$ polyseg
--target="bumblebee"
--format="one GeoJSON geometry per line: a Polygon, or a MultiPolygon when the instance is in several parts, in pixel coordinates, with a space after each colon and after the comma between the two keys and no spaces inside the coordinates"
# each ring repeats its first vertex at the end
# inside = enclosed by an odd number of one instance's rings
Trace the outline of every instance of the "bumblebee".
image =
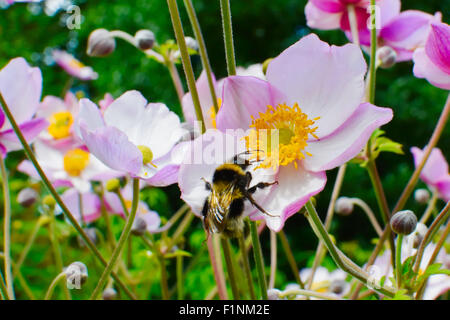
{"type": "Polygon", "coordinates": [[[248,159],[242,159],[242,154],[250,154],[247,151],[234,156],[232,160],[216,168],[211,183],[202,178],[205,182],[205,187],[210,193],[204,203],[202,211],[204,226],[207,232],[219,233],[226,237],[231,238],[237,237],[244,232],[244,225],[243,214],[245,202],[247,200],[260,211],[269,216],[273,216],[268,213],[254,200],[253,195],[257,189],[262,189],[277,183],[277,181],[269,183],[267,182],[261,182],[250,188],[252,177],[251,173],[247,170],[251,163],[248,159]]]}

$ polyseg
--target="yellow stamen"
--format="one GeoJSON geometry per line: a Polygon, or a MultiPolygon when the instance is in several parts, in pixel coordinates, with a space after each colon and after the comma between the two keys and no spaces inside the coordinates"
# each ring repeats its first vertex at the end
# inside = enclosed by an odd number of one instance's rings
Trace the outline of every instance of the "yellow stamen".
{"type": "Polygon", "coordinates": [[[73,123],[73,117],[71,113],[67,111],[62,111],[64,112],[59,112],[53,113],[49,119],[50,124],[48,128],[49,133],[54,139],[58,139],[65,138],[70,136],[70,130],[73,123]]]}
{"type": "MultiPolygon", "coordinates": [[[[212,106],[211,106],[209,110],[209,114],[213,128],[216,128],[216,114],[214,105],[212,106]]],[[[222,100],[221,98],[217,98],[217,103],[219,108],[219,110],[222,104],[222,100]]]]}
{"type": "Polygon", "coordinates": [[[85,67],[85,65],[81,62],[78,60],[74,58],[72,58],[68,63],[69,66],[76,69],[81,69],[85,67]]]}
{"type": "MultiPolygon", "coordinates": [[[[293,162],[297,169],[297,160],[305,159],[305,154],[309,156],[312,155],[304,150],[310,135],[315,138],[319,139],[315,133],[318,127],[312,127],[319,118],[309,119],[305,113],[304,114],[296,102],[292,108],[284,104],[280,104],[275,107],[268,105],[266,113],[259,113],[259,118],[255,119],[252,115],[252,123],[249,127],[254,128],[246,138],[245,136],[247,150],[256,150],[262,152],[264,156],[264,160],[259,164],[257,168],[268,168],[272,167],[276,170],[280,165],[285,166],[293,162]]],[[[260,159],[259,152],[252,158],[260,159]]]]}
{"type": "Polygon", "coordinates": [[[81,149],[74,149],[69,151],[65,154],[63,159],[64,163],[64,168],[67,173],[71,176],[75,177],[80,175],[82,171],[86,168],[89,163],[89,153],[81,149]]]}
{"type": "Polygon", "coordinates": [[[153,157],[153,153],[149,147],[143,145],[139,145],[138,148],[141,152],[143,157],[143,164],[149,164],[156,168],[158,167],[153,163],[152,164],[153,157]]]}

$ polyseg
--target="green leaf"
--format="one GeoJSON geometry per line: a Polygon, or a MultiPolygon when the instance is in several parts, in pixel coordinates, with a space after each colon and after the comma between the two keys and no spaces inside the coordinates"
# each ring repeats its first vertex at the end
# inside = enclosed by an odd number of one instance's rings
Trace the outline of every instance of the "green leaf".
{"type": "Polygon", "coordinates": [[[412,298],[406,294],[407,292],[407,290],[405,289],[400,289],[402,290],[398,290],[394,296],[395,297],[390,298],[386,296],[385,296],[383,300],[412,300],[412,298]]]}
{"type": "Polygon", "coordinates": [[[191,257],[192,255],[192,254],[186,251],[182,250],[178,250],[172,253],[169,253],[165,255],[165,258],[169,258],[167,259],[178,257],[180,256],[185,257],[191,257]]]}

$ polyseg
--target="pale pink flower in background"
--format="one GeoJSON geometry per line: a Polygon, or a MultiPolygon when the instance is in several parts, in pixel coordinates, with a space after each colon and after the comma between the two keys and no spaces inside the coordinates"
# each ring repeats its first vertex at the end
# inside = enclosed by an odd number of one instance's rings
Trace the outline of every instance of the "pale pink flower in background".
{"type": "Polygon", "coordinates": [[[103,114],[95,104],[87,99],[80,99],[80,112],[76,124],[76,130],[79,137],[85,144],[91,153],[112,169],[146,180],[148,184],[156,186],[165,186],[177,182],[180,158],[173,155],[182,146],[178,143],[185,132],[181,127],[178,116],[161,103],[149,103],[138,91],[128,91],[111,103],[103,114]]]}
{"type": "MultiPolygon", "coordinates": [[[[42,89],[42,75],[39,68],[30,67],[23,58],[14,58],[4,68],[0,70],[0,91],[22,133],[27,141],[31,142],[48,126],[48,122],[42,118],[34,118],[38,108],[40,101],[42,89]]],[[[10,123],[2,109],[0,109],[0,151],[3,157],[9,152],[22,149],[22,145],[16,135],[10,123]]]]}
{"type": "MultiPolygon", "coordinates": [[[[255,199],[260,198],[260,194],[264,195],[258,202],[272,217],[261,213],[253,207],[250,212],[246,211],[253,219],[265,219],[269,228],[278,231],[282,228],[286,219],[297,212],[314,195],[318,193],[324,188],[326,181],[325,171],[339,166],[355,157],[362,149],[374,130],[392,119],[392,109],[380,108],[367,103],[361,103],[364,95],[364,77],[367,66],[360,50],[356,45],[348,44],[342,47],[330,46],[315,35],[310,35],[303,38],[274,59],[268,66],[266,81],[253,77],[234,76],[226,78],[223,85],[223,104],[217,116],[217,129],[224,131],[230,129],[253,130],[247,138],[249,150],[261,150],[264,154],[264,160],[257,166],[271,172],[259,173],[257,169],[251,171],[252,175],[265,175],[267,182],[277,181],[279,183],[255,192],[255,199]],[[279,133],[279,148],[273,149],[259,139],[258,135],[261,129],[275,129],[274,134],[279,133]]],[[[179,182],[183,199],[190,205],[194,212],[199,214],[201,210],[199,206],[205,199],[208,194],[201,177],[209,182],[215,167],[208,165],[195,165],[195,168],[186,163],[180,170],[180,178],[179,182]]],[[[230,160],[232,155],[228,155],[220,161],[230,160]]],[[[222,162],[215,162],[216,167],[222,162]]]]}
{"type": "MultiPolygon", "coordinates": [[[[450,180],[449,167],[447,162],[445,158],[440,149],[434,148],[431,153],[422,171],[421,172],[420,177],[433,191],[437,191],[440,197],[445,201],[450,201],[450,180]]],[[[417,167],[421,160],[423,156],[423,150],[416,147],[412,147],[411,152],[413,155],[415,166],[417,167]]]]}
{"type": "Polygon", "coordinates": [[[85,65],[74,57],[74,56],[65,51],[59,50],[53,50],[52,55],[55,62],[70,75],[77,78],[81,80],[96,80],[98,77],[98,75],[92,68],[85,65]]]}
{"type": "MultiPolygon", "coordinates": [[[[112,170],[106,166],[92,154],[82,147],[68,150],[64,150],[53,148],[46,143],[38,140],[34,145],[35,156],[50,181],[56,186],[62,186],[75,187],[78,191],[83,193],[88,192],[91,188],[90,181],[104,181],[116,177],[125,175],[120,172],[112,170]]],[[[39,181],[40,177],[32,163],[28,160],[24,160],[18,165],[18,170],[29,175],[39,181]]]]}
{"type": "Polygon", "coordinates": [[[247,66],[249,67],[244,67],[238,66],[236,69],[236,75],[241,76],[251,76],[265,80],[266,78],[263,72],[263,65],[258,63],[259,64],[254,64],[247,66]]]}
{"type": "Polygon", "coordinates": [[[413,72],[416,77],[425,79],[435,86],[443,89],[450,90],[450,25],[443,23],[433,23],[424,48],[419,48],[415,51],[413,56],[414,66],[413,72]]]}
{"type": "Polygon", "coordinates": [[[114,100],[113,96],[109,93],[106,93],[103,99],[99,101],[99,106],[101,110],[102,111],[104,112],[114,100]]]}
{"type": "Polygon", "coordinates": [[[95,221],[101,217],[101,202],[99,196],[94,193],[90,192],[86,192],[80,193],[80,191],[74,188],[70,188],[64,192],[61,196],[62,200],[69,210],[74,216],[76,220],[80,223],[91,223],[95,221]],[[80,201],[82,207],[80,211],[80,201]]]}

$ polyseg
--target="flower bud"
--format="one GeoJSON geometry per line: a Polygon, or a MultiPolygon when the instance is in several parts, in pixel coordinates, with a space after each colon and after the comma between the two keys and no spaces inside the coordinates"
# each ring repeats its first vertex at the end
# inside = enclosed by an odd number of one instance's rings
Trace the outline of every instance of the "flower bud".
{"type": "Polygon", "coordinates": [[[131,231],[131,235],[132,234],[136,236],[142,236],[145,232],[147,227],[147,223],[146,222],[143,218],[137,216],[133,223],[131,231]]]}
{"type": "Polygon", "coordinates": [[[428,230],[428,229],[425,224],[418,222],[415,231],[408,237],[412,237],[413,244],[413,248],[417,249],[420,245],[426,234],[428,230]]]}
{"type": "Polygon", "coordinates": [[[270,63],[273,59],[274,58],[269,58],[265,60],[262,65],[262,70],[264,75],[266,75],[267,69],[270,63]]]}
{"type": "Polygon", "coordinates": [[[351,214],[353,212],[354,206],[353,202],[350,198],[346,197],[341,197],[337,199],[335,206],[335,212],[341,215],[342,215],[346,216],[351,214]]]}
{"type": "Polygon", "coordinates": [[[417,202],[421,204],[427,204],[430,198],[430,194],[428,190],[424,189],[417,189],[414,194],[414,197],[417,202]]]}
{"type": "Polygon", "coordinates": [[[108,192],[115,192],[119,190],[120,188],[120,183],[119,179],[115,178],[108,180],[105,187],[108,192]]]}
{"type": "Polygon", "coordinates": [[[337,295],[343,295],[350,289],[350,285],[344,280],[340,279],[338,280],[336,280],[332,281],[329,287],[328,291],[337,295]]]}
{"type": "Polygon", "coordinates": [[[396,54],[395,50],[388,46],[383,46],[377,50],[376,55],[377,60],[381,68],[389,68],[393,66],[396,62],[397,56],[397,52],[396,54]]]}
{"type": "Polygon", "coordinates": [[[56,204],[56,202],[53,196],[51,195],[46,195],[43,199],[43,204],[51,208],[53,208],[56,204]]]}
{"type": "Polygon", "coordinates": [[[17,198],[17,202],[24,207],[29,207],[33,205],[35,203],[39,196],[37,192],[34,189],[30,188],[24,188],[18,193],[17,198]]]}
{"type": "Polygon", "coordinates": [[[82,285],[87,281],[88,275],[88,271],[86,265],[83,263],[78,261],[71,264],[65,269],[67,285],[70,288],[74,288],[81,289],[76,286],[82,285]]]}
{"type": "Polygon", "coordinates": [[[398,234],[404,235],[408,235],[412,233],[416,228],[417,224],[417,218],[414,213],[410,210],[404,210],[398,212],[391,217],[390,224],[393,231],[398,234]]]}
{"type": "Polygon", "coordinates": [[[103,57],[108,55],[112,53],[115,49],[116,44],[114,37],[110,36],[109,30],[104,29],[96,29],[89,35],[87,49],[87,54],[90,56],[99,57],[103,57]]]}
{"type": "Polygon", "coordinates": [[[267,293],[268,299],[269,300],[280,300],[279,295],[282,292],[279,290],[274,288],[272,289],[268,289],[267,293]]]}
{"type": "Polygon", "coordinates": [[[185,37],[185,41],[188,48],[193,50],[198,51],[199,49],[198,41],[191,37],[185,37]]]}
{"type": "MultiPolygon", "coordinates": [[[[91,228],[84,228],[83,230],[91,241],[95,244],[98,242],[97,232],[95,228],[93,227],[89,227],[91,228]]],[[[80,248],[84,248],[86,247],[86,243],[85,242],[81,236],[78,236],[77,239],[78,244],[80,248]]]]}
{"type": "Polygon", "coordinates": [[[144,29],[142,30],[137,31],[134,37],[136,41],[138,48],[142,50],[146,50],[150,49],[154,46],[155,40],[155,36],[153,32],[149,30],[144,29]]]}
{"type": "Polygon", "coordinates": [[[107,287],[103,292],[102,296],[103,300],[116,300],[117,296],[117,292],[114,288],[110,287],[107,287]]]}

